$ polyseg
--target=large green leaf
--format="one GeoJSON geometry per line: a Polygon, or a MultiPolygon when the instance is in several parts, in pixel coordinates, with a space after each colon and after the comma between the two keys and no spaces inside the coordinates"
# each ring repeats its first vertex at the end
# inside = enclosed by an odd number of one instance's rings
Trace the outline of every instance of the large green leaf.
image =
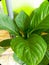
{"type": "Polygon", "coordinates": [[[47,46],[46,42],[42,39],[42,37],[36,34],[34,34],[30,36],[31,37],[27,39],[23,39],[23,38],[19,36],[15,38],[11,41],[11,46],[14,51],[19,59],[26,63],[27,65],[31,65],[29,64],[34,65],[39,64],[43,58],[45,54],[47,46]]]}
{"type": "MultiPolygon", "coordinates": [[[[44,1],[46,2],[43,2],[39,8],[34,11],[33,15],[30,26],[32,28],[30,29],[34,29],[32,31],[39,29],[46,29],[45,30],[49,29],[49,2],[48,1],[44,1]]],[[[41,31],[42,31],[43,30],[41,30],[41,31]]]]}
{"type": "Polygon", "coordinates": [[[44,29],[45,31],[49,29],[49,15],[38,25],[37,29],[44,29]]]}
{"type": "Polygon", "coordinates": [[[16,25],[15,27],[14,23],[7,15],[3,14],[0,13],[0,29],[3,29],[8,31],[12,34],[16,34],[16,25]]]}
{"type": "Polygon", "coordinates": [[[21,29],[21,31],[26,33],[26,30],[27,32],[30,24],[30,20],[29,16],[24,12],[22,11],[16,16],[15,21],[19,29],[19,32],[21,29]]]}

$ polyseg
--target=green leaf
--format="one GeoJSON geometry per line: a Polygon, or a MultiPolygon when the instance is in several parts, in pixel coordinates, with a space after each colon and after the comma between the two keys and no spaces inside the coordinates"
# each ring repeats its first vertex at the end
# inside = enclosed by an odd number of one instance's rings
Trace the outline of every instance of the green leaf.
{"type": "Polygon", "coordinates": [[[27,39],[23,39],[23,38],[19,36],[15,38],[11,41],[11,46],[14,51],[19,59],[21,60],[28,65],[32,64],[30,65],[36,65],[40,63],[44,56],[47,48],[47,44],[46,43],[42,38],[42,37],[36,34],[34,34],[30,36],[31,37],[27,39]]]}
{"type": "Polygon", "coordinates": [[[14,52],[13,57],[13,59],[21,65],[22,65],[26,64],[18,58],[14,52]]]}
{"type": "Polygon", "coordinates": [[[39,65],[49,65],[49,61],[46,56],[45,54],[45,56],[39,65]]]}
{"type": "Polygon", "coordinates": [[[18,25],[19,31],[25,32],[26,34],[26,30],[27,32],[30,24],[30,18],[29,17],[25,12],[21,11],[16,17],[15,20],[17,27],[18,25]]]}
{"type": "Polygon", "coordinates": [[[7,15],[3,14],[0,13],[0,29],[3,30],[1,29],[6,30],[12,34],[16,34],[16,25],[15,27],[14,23],[7,15]]]}
{"type": "Polygon", "coordinates": [[[42,36],[46,42],[47,44],[47,49],[46,56],[49,61],[49,33],[45,34],[47,35],[42,35],[42,36]]]}
{"type": "Polygon", "coordinates": [[[49,50],[47,50],[46,55],[46,56],[49,61],[49,50]]]}
{"type": "Polygon", "coordinates": [[[47,35],[42,35],[43,39],[46,41],[47,45],[47,50],[49,50],[49,33],[45,34],[47,35]]]}
{"type": "Polygon", "coordinates": [[[35,12],[38,8],[35,9],[35,11],[34,9],[30,15],[31,20],[34,16],[35,12]]]}
{"type": "Polygon", "coordinates": [[[37,29],[44,29],[45,31],[49,29],[49,15],[38,25],[37,29]]]}
{"type": "Polygon", "coordinates": [[[11,39],[6,39],[8,40],[4,40],[0,42],[0,46],[5,47],[9,47],[10,45],[11,39]]]}
{"type": "MultiPolygon", "coordinates": [[[[49,18],[49,2],[48,1],[44,1],[46,2],[43,2],[39,8],[35,10],[30,24],[31,29],[33,29],[32,32],[35,30],[42,29],[46,29],[45,30],[49,29],[49,20],[48,22],[49,18]]],[[[43,30],[41,30],[41,31],[42,31],[43,30]]]]}

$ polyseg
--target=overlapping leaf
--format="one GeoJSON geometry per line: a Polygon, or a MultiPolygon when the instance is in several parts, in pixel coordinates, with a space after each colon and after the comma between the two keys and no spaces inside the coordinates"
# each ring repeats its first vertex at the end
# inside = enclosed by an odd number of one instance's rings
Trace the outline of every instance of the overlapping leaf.
{"type": "Polygon", "coordinates": [[[15,38],[11,41],[11,46],[14,51],[19,59],[26,63],[27,65],[31,65],[29,64],[34,65],[39,64],[43,58],[45,54],[47,46],[45,41],[38,35],[36,34],[32,34],[34,35],[31,35],[29,39],[23,39],[23,38],[19,36],[15,38]]]}
{"type": "Polygon", "coordinates": [[[12,34],[16,34],[16,27],[14,23],[7,15],[3,14],[0,13],[0,29],[3,29],[8,31],[12,34]]]}
{"type": "Polygon", "coordinates": [[[27,32],[30,24],[30,18],[29,17],[25,12],[21,11],[17,16],[15,19],[15,21],[19,29],[19,32],[21,29],[21,31],[26,33],[26,30],[27,32]]]}
{"type": "Polygon", "coordinates": [[[47,48],[49,51],[49,33],[45,34],[47,35],[42,35],[42,36],[46,42],[48,47],[47,48]]]}
{"type": "MultiPolygon", "coordinates": [[[[34,30],[32,31],[40,29],[46,29],[45,30],[49,29],[49,2],[48,1],[44,1],[46,2],[43,2],[39,8],[34,11],[33,15],[30,26],[32,30],[33,28],[34,30]]],[[[42,31],[43,30],[41,30],[41,31],[42,31]]]]}
{"type": "Polygon", "coordinates": [[[49,65],[49,61],[46,56],[45,54],[45,56],[39,65],[49,65]]]}
{"type": "Polygon", "coordinates": [[[1,40],[0,45],[2,47],[9,47],[10,45],[11,39],[7,39],[2,41],[1,40]]]}
{"type": "Polygon", "coordinates": [[[47,59],[43,59],[43,60],[40,64],[40,65],[44,64],[45,65],[49,63],[49,30],[48,30],[45,32],[41,32],[41,30],[37,30],[39,31],[34,31],[37,33],[42,36],[45,41],[46,41],[47,45],[47,50],[45,55],[47,59]],[[45,63],[45,61],[46,61],[46,62],[45,63]]]}
{"type": "Polygon", "coordinates": [[[47,50],[46,55],[46,56],[49,61],[49,50],[47,50]]]}
{"type": "Polygon", "coordinates": [[[44,35],[41,37],[43,37],[47,44],[47,49],[46,56],[49,61],[49,33],[46,34],[48,35],[44,35]]]}

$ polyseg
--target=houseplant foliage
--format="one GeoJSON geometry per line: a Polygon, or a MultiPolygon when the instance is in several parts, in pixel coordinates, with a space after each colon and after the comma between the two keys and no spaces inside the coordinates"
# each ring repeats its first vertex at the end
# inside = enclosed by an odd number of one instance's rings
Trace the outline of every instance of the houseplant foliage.
{"type": "MultiPolygon", "coordinates": [[[[42,65],[42,64],[45,60],[43,59],[45,59],[45,57],[48,59],[49,59],[49,47],[48,49],[49,45],[49,35],[48,37],[49,31],[48,32],[49,29],[49,2],[47,1],[46,1],[42,3],[40,7],[33,11],[29,17],[24,11],[22,11],[13,19],[15,20],[12,20],[6,15],[0,13],[0,29],[3,29],[9,31],[10,35],[11,35],[11,39],[10,40],[5,40],[1,42],[0,43],[1,47],[3,43],[5,47],[6,43],[3,42],[8,42],[9,41],[10,44],[7,46],[11,46],[11,47],[15,53],[18,58],[24,63],[27,65],[37,65],[41,62],[41,63],[40,65],[42,65]],[[43,60],[44,60],[42,63],[41,61],[43,60]],[[45,32],[44,33],[44,34],[41,33],[45,32]]],[[[47,65],[48,63],[48,62],[47,60],[47,65]]]]}

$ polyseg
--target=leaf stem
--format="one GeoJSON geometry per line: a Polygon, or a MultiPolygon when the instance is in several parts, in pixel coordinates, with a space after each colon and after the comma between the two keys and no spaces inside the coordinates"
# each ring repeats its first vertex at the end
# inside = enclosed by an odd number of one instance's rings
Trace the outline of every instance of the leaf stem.
{"type": "Polygon", "coordinates": [[[34,29],[30,31],[27,35],[28,39],[29,37],[29,36],[36,30],[34,29]]]}

